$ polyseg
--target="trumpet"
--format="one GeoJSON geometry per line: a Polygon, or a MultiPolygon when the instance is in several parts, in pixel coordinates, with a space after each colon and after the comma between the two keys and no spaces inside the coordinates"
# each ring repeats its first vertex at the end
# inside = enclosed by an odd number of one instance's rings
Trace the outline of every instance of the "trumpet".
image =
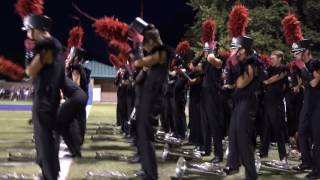
{"type": "Polygon", "coordinates": [[[182,157],[180,157],[177,163],[176,170],[176,175],[178,179],[181,179],[184,175],[191,174],[205,175],[212,176],[226,176],[226,173],[224,172],[224,168],[216,164],[205,162],[206,163],[197,164],[193,164],[189,163],[182,157]]]}
{"type": "Polygon", "coordinates": [[[164,161],[168,159],[169,156],[174,156],[188,158],[197,160],[201,160],[202,158],[200,151],[195,150],[191,149],[170,149],[168,144],[165,144],[164,149],[162,154],[162,158],[164,161]]]}

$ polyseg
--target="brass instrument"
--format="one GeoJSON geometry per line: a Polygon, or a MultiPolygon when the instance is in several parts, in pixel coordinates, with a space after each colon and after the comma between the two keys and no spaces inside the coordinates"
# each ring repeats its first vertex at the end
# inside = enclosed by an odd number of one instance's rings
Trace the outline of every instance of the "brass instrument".
{"type": "Polygon", "coordinates": [[[202,158],[200,151],[199,151],[192,149],[179,149],[169,148],[169,145],[167,144],[165,144],[164,149],[162,154],[162,158],[164,161],[168,159],[169,156],[174,156],[188,158],[192,159],[201,160],[202,158]]]}
{"type": "Polygon", "coordinates": [[[177,178],[181,179],[184,175],[191,174],[205,175],[212,176],[226,176],[226,173],[224,172],[224,168],[216,164],[205,162],[206,163],[196,164],[189,163],[182,157],[180,157],[177,163],[176,172],[176,174],[177,178]]]}

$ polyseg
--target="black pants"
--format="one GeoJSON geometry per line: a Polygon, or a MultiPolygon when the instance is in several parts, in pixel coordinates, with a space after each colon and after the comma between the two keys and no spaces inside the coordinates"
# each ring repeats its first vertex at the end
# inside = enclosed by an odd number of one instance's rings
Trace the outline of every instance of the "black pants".
{"type": "Polygon", "coordinates": [[[153,91],[149,90],[151,91],[146,91],[142,94],[140,103],[137,109],[137,139],[138,151],[140,151],[142,168],[146,174],[146,179],[150,180],[158,178],[156,157],[155,152],[155,150],[152,142],[154,139],[154,132],[152,124],[150,117],[153,112],[153,106],[152,106],[154,102],[161,93],[161,91],[153,91]]]}
{"type": "MultiPolygon", "coordinates": [[[[59,175],[60,168],[58,155],[59,149],[58,139],[56,138],[55,131],[56,115],[56,111],[53,109],[44,110],[38,102],[38,100],[34,100],[32,111],[32,116],[34,128],[34,133],[35,141],[37,156],[37,160],[36,160],[40,167],[42,171],[43,178],[47,180],[56,180],[59,175]]],[[[40,100],[44,102],[44,99],[40,100]]]]}
{"type": "Polygon", "coordinates": [[[316,109],[313,114],[311,120],[311,124],[312,130],[311,128],[312,134],[312,145],[313,143],[312,152],[312,162],[313,172],[319,173],[320,175],[320,133],[319,128],[320,130],[320,121],[319,123],[320,117],[320,110],[319,112],[320,105],[317,105],[316,109]]]}
{"type": "Polygon", "coordinates": [[[200,107],[201,100],[200,93],[199,91],[198,94],[193,93],[192,94],[190,90],[189,112],[189,125],[190,132],[189,141],[194,144],[198,146],[202,146],[204,144],[203,141],[204,138],[203,138],[201,122],[200,107]]]}
{"type": "Polygon", "coordinates": [[[285,113],[282,110],[283,103],[281,98],[274,98],[266,96],[264,103],[264,123],[262,144],[260,148],[260,152],[262,156],[264,156],[268,155],[269,146],[271,139],[272,131],[278,146],[279,158],[281,160],[287,156],[286,154],[285,143],[284,131],[286,130],[285,128],[282,116],[283,117],[281,113],[285,113]]]}
{"type": "Polygon", "coordinates": [[[255,166],[254,149],[252,138],[254,131],[254,119],[256,111],[255,109],[256,105],[255,100],[244,99],[236,103],[232,115],[229,132],[229,154],[228,156],[227,165],[235,169],[239,168],[240,164],[244,165],[245,169],[245,175],[247,180],[253,180],[257,179],[257,174],[255,166]]]}
{"type": "Polygon", "coordinates": [[[180,138],[185,138],[186,128],[187,128],[186,121],[185,109],[186,103],[186,96],[185,91],[175,92],[175,105],[176,109],[175,116],[175,133],[174,131],[175,136],[179,137],[180,138]]]}
{"type": "Polygon", "coordinates": [[[320,106],[319,103],[315,103],[311,104],[307,101],[305,101],[300,114],[300,118],[298,131],[299,135],[299,139],[301,154],[302,162],[303,164],[312,165],[313,169],[313,173],[314,172],[320,173],[320,130],[319,132],[320,126],[320,114],[319,110],[320,106]]]}
{"type": "Polygon", "coordinates": [[[297,94],[294,94],[291,90],[286,96],[287,121],[288,133],[289,137],[294,137],[296,132],[298,131],[299,118],[301,109],[302,109],[303,95],[302,91],[297,94]]]}
{"type": "Polygon", "coordinates": [[[230,91],[228,90],[224,90],[226,91],[221,92],[221,104],[220,104],[222,108],[221,107],[222,116],[221,116],[223,124],[223,137],[228,136],[228,130],[230,123],[231,117],[233,106],[232,95],[230,91]]]}
{"type": "Polygon", "coordinates": [[[82,91],[77,91],[61,105],[58,111],[58,128],[59,132],[63,138],[71,153],[76,153],[80,152],[80,146],[83,144],[86,127],[86,113],[85,108],[87,100],[87,95],[82,91]]]}
{"type": "Polygon", "coordinates": [[[214,153],[216,157],[224,158],[223,157],[223,148],[222,144],[223,134],[223,124],[221,116],[220,99],[217,91],[214,91],[209,88],[202,88],[202,106],[204,110],[201,116],[202,122],[202,129],[204,133],[204,137],[205,151],[210,152],[212,147],[212,139],[213,137],[214,145],[214,153]]]}
{"type": "Polygon", "coordinates": [[[117,105],[117,124],[121,126],[121,128],[122,132],[127,133],[129,133],[127,128],[129,127],[127,126],[128,120],[128,115],[127,94],[127,88],[126,86],[122,86],[118,88],[117,95],[118,98],[116,99],[118,100],[117,105]]]}
{"type": "Polygon", "coordinates": [[[167,133],[171,132],[175,130],[175,121],[176,115],[175,117],[176,111],[175,100],[174,85],[168,85],[168,88],[166,92],[164,97],[163,104],[164,104],[163,109],[162,125],[163,130],[167,133]]]}

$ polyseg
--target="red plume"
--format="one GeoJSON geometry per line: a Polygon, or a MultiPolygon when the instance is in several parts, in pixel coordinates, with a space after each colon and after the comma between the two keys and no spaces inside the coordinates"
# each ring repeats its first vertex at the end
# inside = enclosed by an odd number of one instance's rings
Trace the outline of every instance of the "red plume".
{"type": "Polygon", "coordinates": [[[22,19],[29,14],[41,15],[43,14],[44,6],[43,8],[44,1],[42,0],[18,0],[16,4],[15,5],[16,12],[20,15],[22,19]]]}
{"type": "Polygon", "coordinates": [[[0,56],[0,73],[8,76],[14,80],[21,80],[23,78],[24,70],[23,68],[18,65],[17,65],[13,63],[9,60],[4,57],[0,56]]]}
{"type": "Polygon", "coordinates": [[[95,29],[96,33],[98,33],[104,40],[108,42],[114,39],[118,40],[119,41],[127,41],[128,31],[128,26],[127,24],[122,22],[117,19],[115,19],[112,17],[106,17],[98,19],[97,19],[93,25],[93,26],[95,29]]]}
{"type": "Polygon", "coordinates": [[[284,34],[287,44],[291,45],[294,43],[299,41],[303,39],[303,37],[301,28],[301,24],[297,17],[295,15],[291,14],[288,14],[282,21],[282,26],[284,34]]]}
{"type": "Polygon", "coordinates": [[[119,55],[120,56],[116,56],[113,54],[109,54],[109,60],[113,65],[114,66],[117,68],[121,68],[119,67],[123,66],[124,62],[123,64],[124,59],[121,59],[123,58],[119,55]]]}
{"type": "Polygon", "coordinates": [[[202,35],[201,39],[202,43],[209,42],[211,42],[215,40],[216,26],[216,21],[212,19],[209,19],[205,21],[202,24],[202,35]]]}
{"type": "Polygon", "coordinates": [[[129,43],[123,42],[122,42],[115,40],[111,40],[109,44],[109,48],[118,53],[128,56],[131,51],[131,47],[127,44],[129,43]]]}
{"type": "Polygon", "coordinates": [[[76,48],[80,48],[82,45],[83,40],[84,32],[83,28],[80,26],[75,26],[77,27],[73,27],[69,32],[68,46],[69,50],[72,46],[78,47],[76,48]]]}
{"type": "Polygon", "coordinates": [[[260,59],[264,62],[265,62],[266,65],[271,65],[272,64],[270,56],[265,54],[261,54],[260,57],[260,59]]]}
{"type": "Polygon", "coordinates": [[[234,6],[229,14],[228,25],[228,33],[230,38],[241,36],[244,36],[246,33],[246,28],[248,27],[249,21],[249,12],[247,8],[243,5],[242,4],[238,4],[234,6]]]}
{"type": "Polygon", "coordinates": [[[190,48],[190,44],[189,41],[183,41],[178,44],[176,49],[176,53],[181,56],[185,54],[188,49],[190,48]]]}

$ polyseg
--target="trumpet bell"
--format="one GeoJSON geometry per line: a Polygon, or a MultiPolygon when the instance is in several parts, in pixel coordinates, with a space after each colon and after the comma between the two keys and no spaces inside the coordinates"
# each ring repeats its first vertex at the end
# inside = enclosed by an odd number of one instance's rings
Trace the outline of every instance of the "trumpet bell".
{"type": "Polygon", "coordinates": [[[186,169],[186,160],[184,158],[180,157],[178,160],[176,168],[176,176],[179,178],[183,177],[185,173],[186,169]]]}

